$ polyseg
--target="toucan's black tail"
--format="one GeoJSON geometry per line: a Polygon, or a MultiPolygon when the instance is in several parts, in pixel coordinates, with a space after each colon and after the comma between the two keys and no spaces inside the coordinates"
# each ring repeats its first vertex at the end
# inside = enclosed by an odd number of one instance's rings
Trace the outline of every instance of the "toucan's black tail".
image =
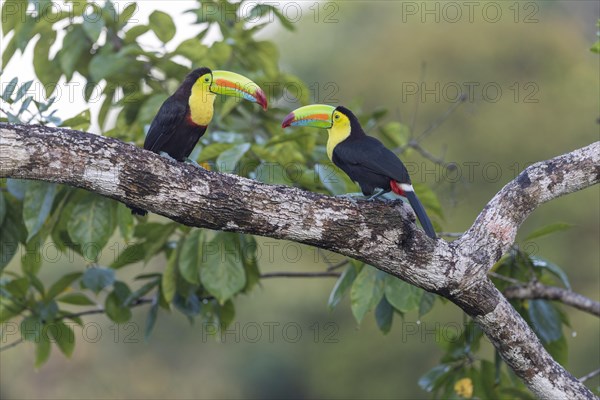
{"type": "Polygon", "coordinates": [[[131,209],[131,213],[134,215],[144,216],[147,215],[148,212],[146,210],[139,208],[126,204],[127,207],[131,209]]]}
{"type": "Polygon", "coordinates": [[[414,191],[405,191],[404,193],[420,222],[424,230],[429,237],[436,239],[437,237],[435,231],[431,222],[425,211],[424,207],[417,197],[414,191]]]}

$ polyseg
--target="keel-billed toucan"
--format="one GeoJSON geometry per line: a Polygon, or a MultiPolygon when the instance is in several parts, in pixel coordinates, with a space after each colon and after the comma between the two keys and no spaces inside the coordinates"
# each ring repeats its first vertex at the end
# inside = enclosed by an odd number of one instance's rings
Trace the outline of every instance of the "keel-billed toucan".
{"type": "Polygon", "coordinates": [[[282,124],[283,128],[290,126],[310,126],[328,129],[327,153],[331,161],[348,175],[354,181],[358,183],[363,194],[373,199],[383,194],[391,191],[407,198],[425,231],[432,238],[437,238],[434,229],[421,203],[415,193],[407,169],[396,155],[375,138],[366,135],[355,115],[345,107],[335,107],[327,105],[316,104],[299,108],[290,113],[284,120],[282,124]],[[377,189],[380,191],[374,194],[377,189]]]}
{"type": "MultiPolygon", "coordinates": [[[[251,80],[241,75],[226,71],[212,71],[208,68],[202,67],[194,70],[188,74],[183,82],[173,95],[165,100],[152,122],[144,143],[144,149],[161,154],[165,154],[178,161],[186,161],[200,138],[205,132],[213,116],[213,104],[217,94],[239,97],[260,104],[266,111],[267,107],[267,98],[261,88],[251,80]]],[[[134,214],[145,215],[147,211],[131,207],[134,214]]]]}

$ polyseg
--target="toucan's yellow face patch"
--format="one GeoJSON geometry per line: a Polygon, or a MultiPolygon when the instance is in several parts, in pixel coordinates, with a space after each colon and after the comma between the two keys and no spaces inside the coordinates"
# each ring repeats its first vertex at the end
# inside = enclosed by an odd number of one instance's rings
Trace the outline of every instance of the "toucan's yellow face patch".
{"type": "Polygon", "coordinates": [[[351,130],[351,126],[350,121],[348,117],[342,113],[338,111],[334,111],[332,117],[332,126],[328,130],[329,135],[327,145],[327,153],[330,160],[332,160],[333,151],[336,146],[347,138],[350,134],[351,130]]]}
{"type": "Polygon", "coordinates": [[[198,78],[192,87],[190,97],[188,102],[190,107],[191,120],[196,124],[203,126],[208,125],[212,119],[214,111],[213,105],[216,95],[209,90],[213,80],[211,74],[207,73],[198,78]]]}

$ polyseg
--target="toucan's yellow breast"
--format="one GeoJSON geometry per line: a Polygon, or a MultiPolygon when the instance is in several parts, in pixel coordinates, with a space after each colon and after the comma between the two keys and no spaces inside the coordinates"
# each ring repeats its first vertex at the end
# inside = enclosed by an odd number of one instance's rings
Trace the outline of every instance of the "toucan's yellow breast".
{"type": "Polygon", "coordinates": [[[329,134],[327,144],[327,154],[330,160],[332,161],[333,152],[336,146],[350,136],[351,131],[351,127],[349,123],[345,121],[340,123],[335,123],[328,131],[329,134]]]}
{"type": "Polygon", "coordinates": [[[188,101],[190,109],[190,118],[196,125],[207,126],[212,119],[214,110],[213,106],[216,95],[210,91],[208,86],[203,84],[199,79],[192,87],[191,94],[188,101]]]}

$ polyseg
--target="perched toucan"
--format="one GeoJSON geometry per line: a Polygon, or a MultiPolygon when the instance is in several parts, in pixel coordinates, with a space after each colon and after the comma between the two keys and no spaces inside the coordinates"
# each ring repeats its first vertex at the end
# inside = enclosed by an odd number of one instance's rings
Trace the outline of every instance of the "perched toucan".
{"type": "MultiPolygon", "coordinates": [[[[265,111],[267,107],[267,99],[262,89],[255,83],[242,75],[226,71],[212,71],[208,68],[202,67],[194,70],[188,74],[178,89],[163,103],[151,124],[144,143],[144,149],[160,154],[165,154],[178,161],[186,161],[200,138],[205,132],[213,116],[213,104],[217,94],[239,97],[260,104],[265,111]]],[[[146,215],[147,211],[130,206],[133,214],[146,215]]]]}
{"type": "Polygon", "coordinates": [[[328,105],[316,104],[298,108],[289,114],[282,123],[283,128],[290,126],[309,126],[328,129],[327,154],[331,161],[342,170],[354,181],[358,183],[364,195],[374,199],[385,193],[392,191],[398,195],[406,197],[428,236],[437,238],[431,222],[415,193],[406,167],[396,155],[375,138],[366,135],[357,118],[350,110],[341,106],[335,107],[328,105]]]}

